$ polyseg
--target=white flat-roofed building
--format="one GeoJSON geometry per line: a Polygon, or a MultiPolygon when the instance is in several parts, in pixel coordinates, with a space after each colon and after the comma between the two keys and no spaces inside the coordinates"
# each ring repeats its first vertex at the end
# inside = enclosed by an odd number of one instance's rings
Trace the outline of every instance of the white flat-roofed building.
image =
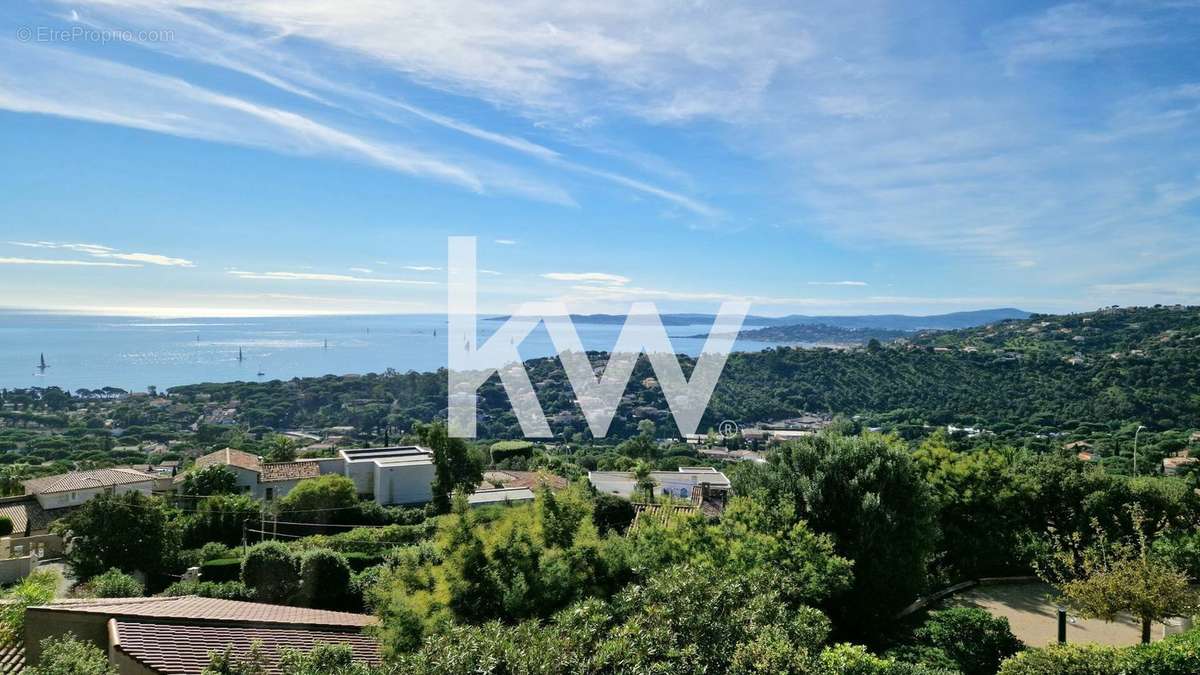
{"type": "Polygon", "coordinates": [[[506,487],[504,488],[480,489],[467,496],[468,503],[472,506],[482,506],[496,504],[534,502],[535,496],[532,490],[526,487],[506,487]]]}
{"type": "Polygon", "coordinates": [[[338,452],[344,463],[344,473],[354,482],[359,495],[371,495],[376,502],[382,505],[426,503],[432,499],[432,483],[435,476],[432,451],[419,446],[397,446],[399,447],[343,449],[338,452]]]}
{"type": "MultiPolygon", "coordinates": [[[[693,488],[700,485],[707,486],[708,491],[714,493],[728,492],[731,487],[730,481],[723,473],[712,467],[681,467],[676,471],[651,471],[650,476],[656,486],[656,493],[686,499],[691,497],[693,488]]],[[[637,480],[633,472],[605,472],[593,471],[588,474],[589,482],[600,492],[631,498],[636,488],[637,480]]]]}

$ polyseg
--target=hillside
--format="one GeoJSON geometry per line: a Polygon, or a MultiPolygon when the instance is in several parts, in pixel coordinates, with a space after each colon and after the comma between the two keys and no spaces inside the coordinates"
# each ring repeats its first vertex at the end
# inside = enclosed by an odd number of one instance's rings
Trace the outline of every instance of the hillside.
{"type": "MultiPolygon", "coordinates": [[[[744,424],[792,416],[803,410],[860,415],[867,424],[900,430],[921,428],[927,424],[978,424],[1005,435],[1056,433],[1087,425],[1105,429],[1140,423],[1155,429],[1200,429],[1200,308],[1136,308],[1062,316],[1037,316],[989,327],[925,334],[875,350],[802,349],[785,347],[731,355],[703,422],[707,426],[729,418],[744,424]]],[[[399,428],[445,415],[445,371],[299,379],[286,382],[212,384],[175,388],[174,394],[238,402],[240,422],[282,428],[347,424],[370,430],[387,423],[399,428]]],[[[553,358],[528,361],[526,365],[555,433],[570,435],[586,428],[559,362],[553,358]]],[[[638,366],[610,432],[613,436],[632,435],[640,418],[651,418],[670,428],[666,403],[645,360],[638,366]]],[[[480,388],[480,435],[488,437],[520,436],[520,431],[497,378],[480,388]]],[[[593,359],[598,366],[605,358],[597,353],[593,359]]]]}
{"type": "MultiPolygon", "coordinates": [[[[937,315],[921,316],[893,314],[881,315],[815,316],[803,315],[788,315],[780,317],[748,315],[743,322],[743,326],[773,326],[817,325],[847,329],[875,329],[905,331],[914,331],[928,329],[955,329],[982,325],[1010,319],[1024,319],[1031,315],[1027,312],[1013,308],[999,308],[957,312],[937,315]]],[[[711,325],[715,319],[715,314],[661,314],[660,318],[664,326],[699,325],[711,325]]],[[[626,315],[602,314],[571,314],[571,320],[578,324],[623,324],[626,320],[626,315]]],[[[505,321],[509,316],[498,316],[485,319],[489,321],[505,321]]]]}

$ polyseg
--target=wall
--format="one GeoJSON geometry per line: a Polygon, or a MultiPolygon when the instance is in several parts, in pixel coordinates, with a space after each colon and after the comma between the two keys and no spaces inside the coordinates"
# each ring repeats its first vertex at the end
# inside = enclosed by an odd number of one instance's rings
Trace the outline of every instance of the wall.
{"type": "Polygon", "coordinates": [[[26,536],[14,535],[0,539],[0,556],[7,558],[17,555],[26,555],[32,550],[37,550],[41,559],[60,557],[64,551],[64,542],[60,536],[52,534],[26,536]]]}
{"type": "Polygon", "coordinates": [[[435,470],[432,464],[422,464],[418,465],[409,465],[377,467],[377,482],[376,502],[384,505],[397,504],[417,504],[429,502],[432,497],[432,483],[435,477],[435,470]]]}
{"type": "Polygon", "coordinates": [[[79,639],[89,642],[102,650],[108,651],[108,643],[107,616],[103,614],[77,614],[56,610],[30,608],[26,610],[24,641],[27,665],[37,665],[40,659],[40,643],[44,638],[60,636],[69,631],[75,634],[79,639]]]}
{"type": "Polygon", "coordinates": [[[17,582],[29,575],[37,565],[37,555],[27,555],[22,557],[0,560],[0,584],[8,584],[17,582]]]}
{"type": "Polygon", "coordinates": [[[375,483],[374,472],[375,464],[370,461],[363,461],[359,462],[345,462],[345,475],[354,481],[356,489],[360,495],[373,494],[376,486],[375,483]]]}

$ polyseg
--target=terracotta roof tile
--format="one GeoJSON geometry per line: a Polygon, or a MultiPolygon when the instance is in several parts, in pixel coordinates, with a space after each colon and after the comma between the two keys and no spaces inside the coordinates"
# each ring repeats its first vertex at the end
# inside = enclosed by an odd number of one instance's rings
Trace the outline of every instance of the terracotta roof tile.
{"type": "Polygon", "coordinates": [[[295,480],[316,477],[320,475],[320,465],[315,462],[284,462],[263,464],[260,476],[260,482],[295,480]]]}
{"type": "Polygon", "coordinates": [[[259,642],[266,673],[282,673],[279,664],[280,650],[287,648],[309,651],[317,644],[348,644],[352,649],[355,661],[376,665],[380,664],[379,645],[373,638],[359,633],[333,633],[303,629],[230,626],[199,626],[111,619],[109,630],[116,648],[156,672],[166,675],[199,675],[209,663],[210,654],[230,647],[234,653],[244,657],[250,652],[253,643],[259,642]]]}
{"type": "Polygon", "coordinates": [[[193,468],[197,469],[216,464],[233,466],[257,472],[261,470],[261,461],[258,456],[230,448],[226,448],[197,458],[193,468]]]}
{"type": "Polygon", "coordinates": [[[0,645],[0,673],[18,673],[23,672],[25,663],[24,645],[20,642],[16,643],[0,645]]]}
{"type": "Polygon", "coordinates": [[[31,533],[47,530],[51,519],[35,497],[27,495],[21,497],[0,499],[0,515],[8,516],[13,521],[13,536],[22,536],[28,527],[31,533]]]}
{"type": "Polygon", "coordinates": [[[260,624],[282,624],[328,630],[358,629],[376,622],[375,617],[361,614],[191,596],[170,597],[63,600],[30,609],[36,611],[57,611],[75,613],[106,614],[113,617],[131,617],[153,619],[177,619],[201,622],[260,624]]]}
{"type": "Polygon", "coordinates": [[[111,468],[67,473],[27,480],[22,483],[28,494],[42,494],[57,493],[83,489],[129,484],[147,481],[153,481],[155,477],[127,468],[111,468]]]}

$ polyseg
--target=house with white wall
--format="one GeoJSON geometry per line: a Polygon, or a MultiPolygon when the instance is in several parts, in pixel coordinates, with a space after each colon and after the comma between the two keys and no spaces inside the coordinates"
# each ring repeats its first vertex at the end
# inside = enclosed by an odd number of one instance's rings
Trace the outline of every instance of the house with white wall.
{"type": "Polygon", "coordinates": [[[377,503],[384,505],[421,504],[432,500],[432,485],[435,475],[432,450],[418,446],[396,446],[398,447],[343,449],[338,452],[344,463],[344,474],[353,480],[360,495],[369,496],[377,503]]]}
{"type": "MultiPolygon", "coordinates": [[[[237,476],[237,484],[241,491],[258,499],[270,501],[283,497],[302,480],[328,474],[345,475],[353,480],[360,496],[372,499],[381,505],[420,504],[431,500],[434,475],[431,450],[416,446],[344,449],[336,457],[306,458],[291,462],[265,463],[256,455],[232,449],[219,450],[196,459],[192,472],[214,465],[224,465],[237,476]]],[[[175,478],[175,485],[179,485],[185,477],[181,474],[175,478]]]]}
{"type": "Polygon", "coordinates": [[[100,494],[111,493],[121,494],[134,491],[149,495],[155,487],[155,477],[129,468],[110,468],[66,473],[23,481],[25,494],[34,496],[45,511],[76,506],[80,505],[100,494]]]}

